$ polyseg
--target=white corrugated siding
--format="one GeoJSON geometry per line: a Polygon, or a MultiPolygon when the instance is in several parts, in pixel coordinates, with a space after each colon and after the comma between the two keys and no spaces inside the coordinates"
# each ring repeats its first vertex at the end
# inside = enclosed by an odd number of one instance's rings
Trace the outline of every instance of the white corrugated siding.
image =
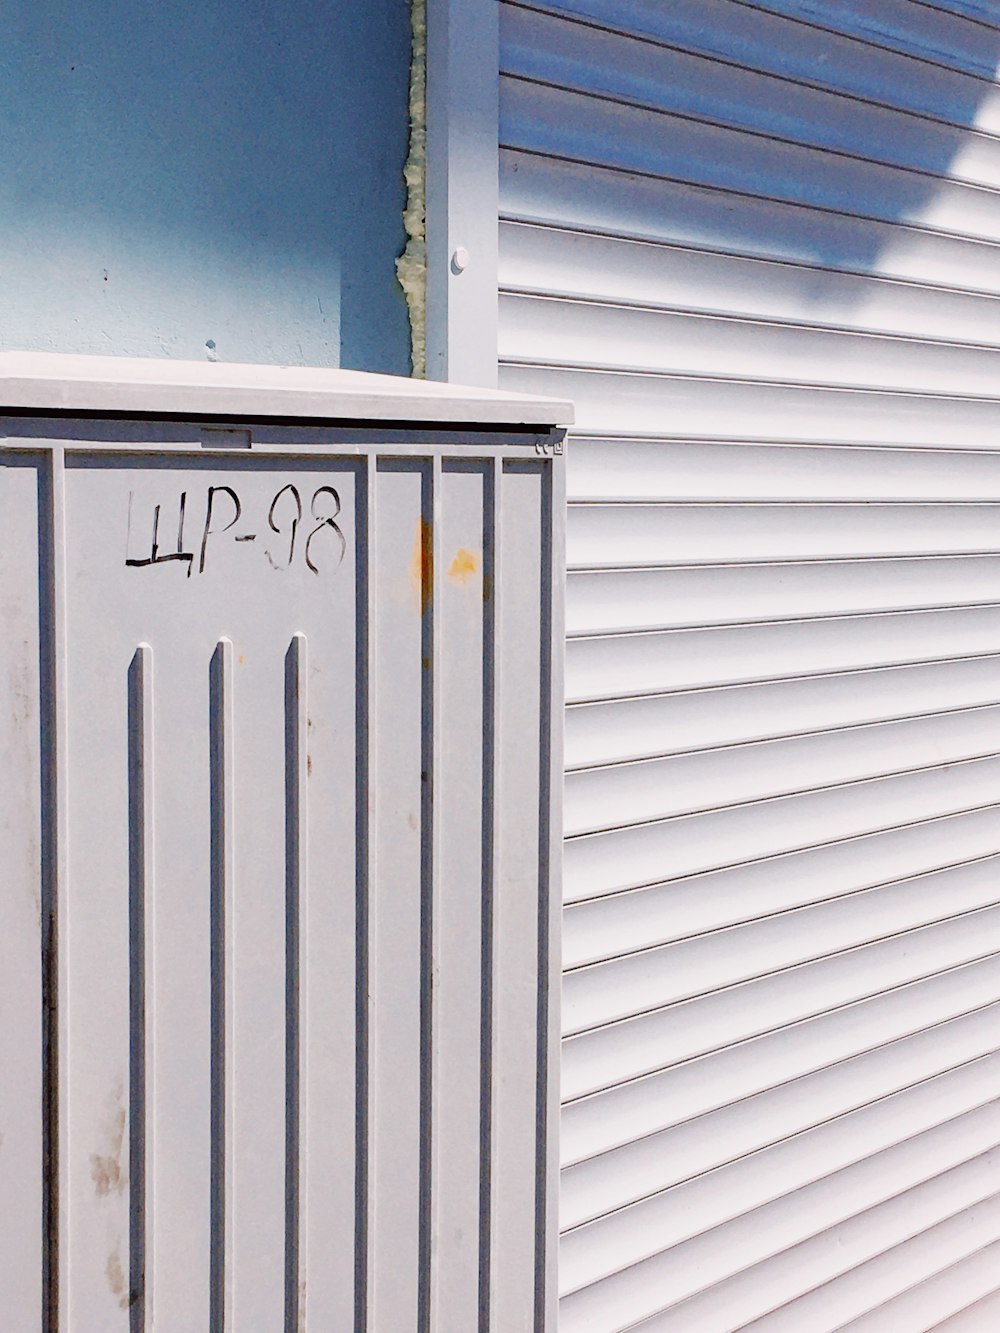
{"type": "Polygon", "coordinates": [[[1000,110],[999,0],[767,0],[578,0],[502,3],[500,302],[501,384],[575,398],[580,425],[570,452],[561,1330],[576,1333],[626,1329],[991,1329],[1000,1315],[1000,110]]]}

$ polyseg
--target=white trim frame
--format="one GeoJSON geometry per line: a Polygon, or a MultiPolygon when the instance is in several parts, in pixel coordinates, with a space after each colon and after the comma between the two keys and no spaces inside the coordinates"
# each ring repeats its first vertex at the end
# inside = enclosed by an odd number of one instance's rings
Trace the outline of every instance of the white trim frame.
{"type": "Polygon", "coordinates": [[[477,386],[497,387],[499,24],[499,0],[427,0],[427,150],[426,203],[427,289],[427,378],[477,386]]]}

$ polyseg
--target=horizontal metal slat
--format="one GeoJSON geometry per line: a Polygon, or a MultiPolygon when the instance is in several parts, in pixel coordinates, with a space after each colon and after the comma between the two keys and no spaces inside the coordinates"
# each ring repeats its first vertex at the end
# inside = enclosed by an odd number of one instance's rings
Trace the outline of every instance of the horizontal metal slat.
{"type": "Polygon", "coordinates": [[[563,913],[563,964],[569,969],[818,902],[830,901],[847,894],[958,865],[1000,852],[1000,807],[995,805],[816,847],[596,899],[566,904],[563,913]]]}
{"type": "MultiPolygon", "coordinates": [[[[550,81],[585,92],[600,93],[675,112],[713,120],[936,173],[947,174],[955,153],[954,129],[906,114],[733,64],[627,34],[581,23],[565,13],[502,5],[500,31],[502,72],[550,81]]],[[[972,136],[961,164],[964,177],[990,185],[1000,184],[1000,143],[986,136],[972,136]]]]}
{"type": "MultiPolygon", "coordinates": [[[[742,1328],[737,1310],[729,1310],[729,1323],[705,1311],[733,1289],[717,1286],[760,1264],[757,1276],[769,1277],[797,1255],[813,1260],[812,1274],[804,1264],[798,1275],[808,1284],[811,1276],[830,1272],[823,1262],[838,1255],[837,1234],[844,1227],[848,1238],[858,1225],[869,1233],[869,1256],[882,1246],[898,1243],[982,1200],[984,1170],[994,1170],[995,1151],[983,1110],[973,1110],[949,1122],[959,1142],[945,1142],[942,1124],[917,1133],[907,1142],[897,1144],[882,1130],[886,1146],[860,1161],[838,1142],[834,1151],[843,1176],[839,1182],[830,1176],[809,1178],[788,1196],[765,1195],[761,1205],[717,1225],[708,1235],[692,1237],[652,1255],[562,1299],[560,1328],[603,1331],[631,1328],[646,1318],[641,1327],[742,1328]],[[918,1146],[937,1155],[920,1158],[918,1146]],[[898,1179],[885,1178],[891,1168],[898,1179]],[[699,1305],[707,1320],[699,1320],[699,1305]]],[[[744,1313],[757,1312],[750,1292],[743,1291],[744,1313]]],[[[564,1259],[580,1229],[564,1238],[562,1253],[564,1259]]],[[[612,1218],[590,1225],[602,1229],[612,1218]]],[[[645,1212],[643,1204],[629,1211],[645,1212]]]]}
{"type": "Polygon", "coordinates": [[[562,1169],[560,1219],[563,1230],[587,1223],[686,1180],[851,1113],[973,1060],[996,1053],[1000,1007],[996,1004],[900,1040],[762,1091],[562,1169]]]}
{"type": "MultiPolygon", "coordinates": [[[[901,1328],[910,1327],[923,1333],[960,1333],[992,1333],[1000,1317],[1000,1290],[997,1285],[1000,1268],[1000,1243],[993,1242],[913,1287],[897,1298],[842,1326],[836,1333],[896,1333],[901,1328]]],[[[910,1275],[921,1270],[915,1266],[910,1266],[910,1275]]],[[[904,1250],[903,1262],[908,1264],[909,1256],[904,1250]]]]}
{"type": "Polygon", "coordinates": [[[829,31],[845,34],[954,69],[962,70],[989,81],[994,81],[1000,50],[1000,34],[993,35],[959,17],[928,6],[915,7],[906,0],[880,0],[876,7],[862,0],[842,0],[836,7],[815,4],[802,0],[746,0],[750,8],[816,23],[829,31]]]}
{"type": "Polygon", "coordinates": [[[862,503],[831,505],[748,503],[715,504],[698,502],[608,505],[582,502],[572,505],[568,515],[567,558],[570,567],[604,568],[696,562],[768,561],[973,552],[995,553],[1000,540],[1000,505],[862,503]]]}
{"type": "MultiPolygon", "coordinates": [[[[828,615],[850,615],[1000,602],[1000,557],[953,555],[938,559],[927,555],[915,558],[867,557],[800,562],[782,559],[757,563],[568,571],[566,623],[570,635],[619,633],[828,615]]],[[[776,523],[775,544],[795,540],[776,523]]],[[[826,536],[818,524],[813,540],[818,546],[826,536]]],[[[590,534],[581,534],[581,549],[590,549],[590,534]]],[[[686,535],[682,530],[668,538],[683,543],[686,535]]],[[[594,540],[594,546],[612,539],[601,533],[594,540]]],[[[894,537],[886,531],[878,538],[889,543],[894,537]]],[[[637,531],[632,541],[640,545],[644,535],[637,531]]],[[[732,539],[739,541],[738,522],[732,539]]]]}
{"type": "Polygon", "coordinates": [[[1000,648],[1000,613],[994,608],[971,608],[798,621],[739,627],[675,630],[656,633],[571,639],[567,645],[566,694],[571,702],[779,679],[941,659],[995,654],[1000,648]]]}
{"type": "Polygon", "coordinates": [[[809,503],[848,501],[893,501],[1000,500],[1000,453],[865,448],[857,446],[764,444],[595,438],[574,433],[567,460],[569,501],[645,500],[798,501],[809,503]]]}
{"type": "Polygon", "coordinates": [[[805,678],[778,683],[714,688],[613,702],[573,705],[566,710],[565,755],[569,770],[675,751],[763,740],[769,737],[882,721],[929,712],[991,704],[1000,700],[1000,655],[956,661],[805,678]]]}
{"type": "Polygon", "coordinates": [[[974,22],[1000,29],[1000,7],[992,0],[915,0],[915,2],[932,9],[970,19],[974,22]]]}
{"type": "Polygon", "coordinates": [[[977,1232],[985,1238],[994,1238],[1000,1225],[1000,1204],[983,1197],[997,1182],[1000,1154],[984,1154],[973,1164],[956,1167],[942,1177],[921,1184],[799,1244],[784,1254],[776,1255],[673,1308],[642,1326],[649,1331],[685,1326],[718,1326],[717,1321],[752,1316],[767,1317],[776,1305],[794,1298],[805,1287],[843,1277],[853,1293],[861,1298],[866,1290],[877,1291],[878,1268],[872,1261],[891,1247],[911,1246],[911,1259],[918,1264],[925,1254],[928,1260],[954,1258],[975,1250],[977,1232]]]}
{"type": "Polygon", "coordinates": [[[625,1327],[726,1276],[946,1172],[995,1147],[999,1057],[988,1056],[859,1110],[564,1234],[560,1249],[561,1288],[564,1293],[561,1327],[594,1329],[625,1327]],[[581,1299],[565,1300],[576,1290],[581,1299]]]}
{"type": "Polygon", "coordinates": [[[836,439],[846,443],[995,449],[1000,433],[1000,402],[996,400],[777,384],[721,378],[606,372],[573,368],[501,364],[500,385],[515,391],[555,396],[574,401],[579,425],[590,433],[609,431],[662,434],[667,423],[679,435],[739,438],[751,422],[757,439],[798,443],[836,439]]]}
{"type": "MultiPolygon", "coordinates": [[[[1000,752],[1000,707],[990,706],[899,721],[839,729],[785,739],[765,741],[588,769],[566,775],[563,828],[570,837],[671,817],[705,809],[797,792],[802,793],[906,770],[970,759],[1000,752]]],[[[1000,782],[996,783],[995,796],[1000,800],[1000,782]]]]}
{"type": "Polygon", "coordinates": [[[904,223],[971,239],[1000,240],[1000,199],[995,191],[897,167],[891,167],[775,138],[506,75],[500,79],[500,141],[504,147],[558,155],[653,176],[807,205],[897,224],[904,223]]]}
{"type": "Polygon", "coordinates": [[[980,923],[985,933],[984,947],[1000,951],[1000,906],[1000,878],[997,858],[991,858],[828,901],[576,969],[563,978],[563,1023],[566,1034],[584,1031],[756,978],[862,946],[977,909],[986,909],[980,923]]]}
{"type": "Polygon", "coordinates": [[[979,78],[893,52],[887,48],[800,23],[731,0],[673,0],[666,6],[659,0],[631,0],[626,11],[618,0],[562,0],[558,3],[540,6],[621,29],[818,87],[826,87],[891,106],[903,107],[962,126],[973,123],[984,129],[1000,130],[1000,96],[979,78]]]}
{"type": "Polygon", "coordinates": [[[917,929],[906,935],[862,946],[855,950],[633,1018],[564,1040],[562,1046],[562,1096],[567,1102],[774,1030],[994,954],[998,909],[973,914],[917,929]]]}
{"type": "Polygon", "coordinates": [[[994,1333],[1000,1316],[1000,1291],[978,1299],[950,1318],[937,1325],[933,1333],[994,1333]]]}
{"type": "Polygon", "coordinates": [[[770,322],[758,319],[533,295],[508,294],[500,297],[499,352],[502,359],[614,370],[717,376],[738,373],[742,378],[866,389],[991,396],[996,392],[1000,351],[961,344],[822,329],[799,323],[770,322]]]}
{"type": "Polygon", "coordinates": [[[570,838],[565,847],[565,902],[571,902],[695,873],[872,832],[996,802],[1000,787],[1000,760],[982,758],[880,778],[862,780],[818,792],[770,798],[695,814],[681,815],[645,825],[570,838]]]}
{"type": "Polygon", "coordinates": [[[837,1325],[838,1333],[896,1333],[900,1330],[927,1331],[971,1301],[996,1291],[1000,1266],[1000,1197],[975,1202],[952,1217],[899,1244],[746,1326],[749,1333],[795,1333],[818,1318],[829,1328],[834,1319],[848,1321],[837,1325]],[[934,1275],[914,1283],[916,1279],[929,1273],[934,1275]]]}
{"type": "Polygon", "coordinates": [[[698,247],[702,250],[804,264],[858,274],[865,279],[880,277],[961,288],[982,294],[1000,292],[996,244],[825,210],[814,205],[769,199],[747,192],[654,177],[599,164],[503,147],[500,156],[501,216],[529,222],[574,227],[619,236],[698,247]]]}
{"type": "Polygon", "coordinates": [[[1000,956],[962,966],[739,1043],[566,1104],[561,1114],[560,1147],[563,1166],[569,1166],[776,1086],[835,1065],[994,1002],[1000,991],[1000,956]]]}
{"type": "Polygon", "coordinates": [[[844,273],[814,265],[808,267],[548,227],[509,222],[501,224],[499,278],[501,291],[548,293],[586,299],[629,302],[695,312],[742,316],[906,336],[994,344],[1000,339],[1000,310],[995,296],[950,291],[909,282],[844,273]]]}
{"type": "Polygon", "coordinates": [[[916,0],[916,2],[929,8],[964,17],[987,26],[1000,29],[1000,7],[988,0],[916,0]]]}

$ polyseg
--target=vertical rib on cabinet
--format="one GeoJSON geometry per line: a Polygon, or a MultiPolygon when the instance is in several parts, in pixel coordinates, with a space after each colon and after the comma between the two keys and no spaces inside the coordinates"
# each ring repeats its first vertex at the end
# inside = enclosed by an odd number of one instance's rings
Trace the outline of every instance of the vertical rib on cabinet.
{"type": "Polygon", "coordinates": [[[558,571],[565,569],[566,523],[565,469],[550,464],[544,468],[542,480],[542,655],[540,739],[540,777],[538,1029],[536,1208],[537,1255],[536,1262],[536,1320],[539,1330],[556,1330],[558,1322],[558,1281],[560,1145],[560,1093],[559,1062],[561,1038],[563,783],[563,670],[565,623],[562,598],[556,595],[558,571]]]}
{"type": "Polygon", "coordinates": [[[234,1121],[232,1057],[235,1027],[234,965],[236,925],[234,905],[233,718],[233,647],[229,638],[220,638],[210,665],[211,910],[211,1080],[211,1282],[210,1313],[212,1330],[233,1329],[233,1277],[235,1246],[233,1207],[233,1163],[234,1121]]]}
{"type": "Polygon", "coordinates": [[[483,1180],[489,1145],[483,1143],[483,1100],[489,1093],[487,1039],[482,1030],[489,954],[481,942],[492,877],[492,783],[486,775],[490,762],[492,647],[490,634],[492,565],[490,464],[485,460],[443,459],[437,475],[435,558],[435,828],[433,925],[432,1110],[432,1170],[431,1327],[475,1330],[480,1323],[483,1244],[488,1235],[488,1183],[483,1180]]]}
{"type": "Polygon", "coordinates": [[[538,749],[542,712],[540,684],[544,656],[540,650],[542,549],[541,463],[506,460],[501,473],[499,580],[504,588],[499,637],[507,648],[499,675],[500,708],[502,713],[501,750],[497,789],[497,878],[494,923],[494,981],[495,1013],[492,1247],[491,1268],[492,1328],[499,1333],[511,1328],[533,1328],[537,1320],[537,1249],[538,975],[539,916],[538,907],[540,812],[544,795],[539,773],[538,749]]]}
{"type": "Polygon", "coordinates": [[[65,458],[61,449],[52,449],[46,481],[46,502],[41,507],[40,549],[48,566],[41,579],[41,617],[44,629],[41,651],[41,797],[42,819],[41,909],[43,928],[43,1171],[44,1175],[43,1314],[46,1332],[59,1330],[62,1312],[71,1309],[69,1211],[69,1137],[71,1110],[69,1072],[69,1026],[67,1005],[69,905],[65,893],[67,878],[65,631],[65,458]]]}
{"type": "Polygon", "coordinates": [[[285,658],[285,882],[286,904],[285,1013],[286,1107],[285,1170],[285,1327],[298,1330],[302,1319],[301,1294],[306,1285],[309,1165],[308,1146],[308,1109],[304,1094],[308,1086],[308,965],[306,947],[308,941],[307,854],[307,794],[308,648],[305,634],[294,634],[285,658]]]}
{"type": "Polygon", "coordinates": [[[153,650],[147,643],[138,645],[130,667],[128,680],[129,794],[129,998],[130,1020],[129,1096],[129,1277],[130,1327],[133,1333],[154,1328],[154,1202],[155,1050],[155,924],[153,748],[153,650]]]}
{"type": "Polygon", "coordinates": [[[43,986],[42,961],[45,936],[38,892],[41,853],[40,770],[41,735],[40,688],[48,646],[40,621],[46,566],[39,544],[40,508],[47,501],[42,457],[8,458],[0,451],[0,507],[4,537],[1,649],[6,705],[0,711],[0,840],[3,850],[3,928],[0,932],[0,1069],[0,1121],[4,1136],[0,1158],[0,1196],[6,1217],[18,1220],[5,1228],[0,1243],[0,1288],[7,1308],[17,1310],[25,1328],[43,1329],[43,1240],[45,1215],[43,1187],[43,1029],[38,1008],[43,986]]]}
{"type": "Polygon", "coordinates": [[[484,708],[483,813],[484,822],[481,957],[482,977],[480,1054],[481,1066],[480,1152],[480,1211],[481,1223],[479,1281],[480,1302],[479,1333],[490,1333],[492,1304],[493,1190],[493,1139],[496,1107],[495,1054],[495,946],[497,889],[498,884],[497,795],[499,787],[499,738],[502,734],[500,671],[497,649],[502,610],[503,585],[499,576],[502,556],[501,516],[502,460],[495,454],[490,461],[487,492],[484,498],[484,632],[483,675],[484,708]]]}
{"type": "Polygon", "coordinates": [[[376,844],[372,834],[376,818],[377,744],[373,710],[377,694],[377,664],[376,641],[377,611],[374,555],[378,534],[376,521],[377,455],[370,451],[365,460],[364,501],[364,534],[359,533],[358,549],[363,565],[363,583],[359,586],[358,669],[356,710],[357,750],[360,768],[357,790],[356,968],[357,972],[355,1005],[356,1045],[355,1252],[355,1328],[362,1331],[368,1329],[368,1294],[373,1273],[369,1218],[371,1175],[370,1129],[373,1069],[370,991],[374,917],[372,906],[377,873],[376,844]]]}
{"type": "Polygon", "coordinates": [[[429,1046],[428,959],[432,729],[432,478],[429,459],[381,458],[375,475],[379,521],[374,547],[376,684],[373,698],[378,788],[373,835],[378,860],[371,901],[370,1009],[369,1230],[369,1321],[371,1328],[419,1328],[426,1311],[427,1152],[429,1141],[429,1077],[422,1063],[429,1046]]]}
{"type": "Polygon", "coordinates": [[[435,1125],[435,985],[437,978],[437,913],[442,837],[441,810],[437,795],[442,756],[440,719],[442,714],[441,649],[442,627],[441,533],[443,504],[441,457],[437,452],[423,476],[422,510],[430,529],[422,528],[421,563],[422,632],[421,753],[420,976],[420,1141],[418,1333],[427,1333],[431,1327],[432,1305],[433,1152],[435,1125]]]}
{"type": "MultiPolygon", "coordinates": [[[[501,837],[499,807],[502,789],[501,740],[505,733],[503,702],[504,663],[494,651],[491,683],[492,735],[493,744],[489,768],[493,793],[493,809],[487,902],[484,911],[488,934],[488,970],[484,970],[484,1049],[488,1048],[488,1082],[484,1080],[484,1112],[481,1132],[484,1147],[482,1197],[483,1214],[486,1219],[481,1274],[481,1298],[480,1333],[498,1333],[495,1317],[496,1249],[495,1201],[496,1179],[496,1128],[501,1108],[499,1090],[497,1036],[497,971],[498,911],[501,878],[500,849],[501,837]]],[[[503,517],[503,460],[494,456],[491,476],[492,490],[491,498],[494,578],[492,587],[494,644],[500,641],[505,607],[503,571],[505,552],[503,517]]],[[[484,931],[484,955],[486,950],[486,935],[484,931]]]]}
{"type": "Polygon", "coordinates": [[[549,882],[549,866],[552,849],[550,824],[552,775],[550,674],[553,645],[551,641],[551,578],[548,565],[552,557],[551,468],[545,467],[539,472],[538,483],[540,493],[539,599],[540,605],[539,697],[538,874],[537,943],[536,1088],[535,1227],[535,1327],[540,1330],[546,1327],[546,1261],[548,1242],[549,1201],[548,1158],[549,1101],[548,1093],[550,976],[549,971],[551,952],[549,901],[545,888],[549,882]]]}

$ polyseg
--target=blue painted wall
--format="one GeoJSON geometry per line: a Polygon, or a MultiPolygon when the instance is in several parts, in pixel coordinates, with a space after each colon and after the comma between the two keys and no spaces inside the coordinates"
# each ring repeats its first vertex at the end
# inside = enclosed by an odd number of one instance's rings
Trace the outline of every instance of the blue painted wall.
{"type": "Polygon", "coordinates": [[[409,373],[409,322],[393,264],[402,247],[410,37],[408,0],[93,0],[6,0],[0,19],[0,348],[330,365],[409,373]]]}

